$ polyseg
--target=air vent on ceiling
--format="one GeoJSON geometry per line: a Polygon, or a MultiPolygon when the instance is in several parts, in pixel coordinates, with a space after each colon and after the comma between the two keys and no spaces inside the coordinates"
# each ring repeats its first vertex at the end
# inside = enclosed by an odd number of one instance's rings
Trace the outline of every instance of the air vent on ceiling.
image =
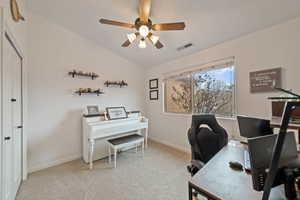
{"type": "Polygon", "coordinates": [[[177,51],[181,51],[191,47],[194,45],[191,43],[187,43],[189,44],[186,44],[182,46],[177,48],[177,51]]]}

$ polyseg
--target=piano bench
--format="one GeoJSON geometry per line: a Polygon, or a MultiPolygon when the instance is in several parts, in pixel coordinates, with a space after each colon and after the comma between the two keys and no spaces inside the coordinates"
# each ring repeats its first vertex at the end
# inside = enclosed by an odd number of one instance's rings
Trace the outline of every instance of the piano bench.
{"type": "Polygon", "coordinates": [[[134,135],[130,135],[112,139],[108,140],[109,152],[109,163],[111,163],[111,149],[113,149],[114,153],[114,168],[116,168],[116,162],[117,154],[118,150],[134,145],[136,146],[136,153],[139,145],[141,145],[143,154],[144,154],[144,144],[145,140],[143,136],[136,134],[132,134],[134,135]]]}

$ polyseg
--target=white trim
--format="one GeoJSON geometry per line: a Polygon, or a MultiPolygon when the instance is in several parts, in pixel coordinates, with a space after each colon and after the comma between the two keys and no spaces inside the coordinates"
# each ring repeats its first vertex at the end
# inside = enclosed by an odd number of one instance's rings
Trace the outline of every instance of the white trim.
{"type": "Polygon", "coordinates": [[[229,57],[223,58],[212,61],[205,63],[188,66],[178,70],[171,71],[164,73],[163,74],[162,80],[164,81],[171,78],[172,79],[178,77],[186,76],[200,71],[207,71],[210,69],[219,68],[223,68],[223,66],[227,65],[230,63],[235,63],[235,56],[231,56],[229,57]]]}
{"type": "MultiPolygon", "coordinates": [[[[4,167],[3,158],[3,141],[4,137],[3,130],[3,108],[2,110],[3,104],[3,99],[2,101],[3,95],[3,78],[2,80],[3,74],[3,42],[4,41],[0,40],[0,45],[1,43],[0,50],[0,95],[1,93],[0,98],[0,199],[4,199],[4,187],[3,165],[4,167]]],[[[2,8],[0,8],[0,37],[3,38],[3,27],[4,9],[2,8]]]]}
{"type": "Polygon", "coordinates": [[[77,155],[68,156],[64,158],[61,158],[59,159],[46,162],[43,162],[35,165],[31,167],[29,167],[28,172],[29,173],[31,173],[45,169],[56,166],[72,161],[77,160],[82,158],[82,155],[76,154],[77,155]]]}
{"type": "Polygon", "coordinates": [[[179,146],[168,142],[162,141],[158,139],[153,138],[149,138],[150,141],[153,141],[160,144],[167,146],[182,152],[189,154],[191,154],[191,151],[183,147],[181,147],[179,146]]]}

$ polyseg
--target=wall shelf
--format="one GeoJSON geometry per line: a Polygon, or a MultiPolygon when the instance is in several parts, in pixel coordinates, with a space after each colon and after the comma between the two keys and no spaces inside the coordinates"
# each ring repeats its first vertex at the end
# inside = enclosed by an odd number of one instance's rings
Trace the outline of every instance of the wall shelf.
{"type": "Polygon", "coordinates": [[[73,77],[71,78],[75,78],[76,76],[79,77],[89,77],[93,80],[99,77],[99,75],[93,72],[86,72],[73,70],[73,71],[68,72],[69,75],[73,77]]]}
{"type": "Polygon", "coordinates": [[[120,81],[107,81],[103,84],[107,87],[113,86],[117,86],[121,88],[123,87],[127,87],[128,86],[128,82],[127,84],[124,80],[120,81]]]}
{"type": "Polygon", "coordinates": [[[92,95],[96,95],[98,96],[105,93],[100,89],[94,89],[88,88],[82,89],[84,88],[80,88],[74,92],[76,94],[80,96],[85,95],[91,94],[92,95]]]}

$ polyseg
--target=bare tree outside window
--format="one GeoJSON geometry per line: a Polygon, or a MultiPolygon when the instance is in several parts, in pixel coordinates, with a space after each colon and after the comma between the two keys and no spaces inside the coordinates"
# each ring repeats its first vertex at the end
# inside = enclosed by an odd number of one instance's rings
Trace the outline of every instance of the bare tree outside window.
{"type": "Polygon", "coordinates": [[[234,115],[234,92],[235,87],[234,74],[234,67],[227,65],[227,67],[219,68],[211,68],[207,70],[200,71],[187,76],[180,77],[169,79],[165,82],[165,112],[178,113],[206,113],[215,114],[221,116],[230,117],[234,115]]]}
{"type": "Polygon", "coordinates": [[[185,76],[187,77],[182,77],[178,78],[170,79],[165,82],[165,110],[166,112],[179,113],[191,113],[192,109],[192,100],[191,84],[191,80],[190,76],[185,76]]]}
{"type": "Polygon", "coordinates": [[[228,68],[215,69],[204,72],[195,73],[193,82],[194,86],[193,94],[194,96],[193,113],[207,113],[214,114],[222,116],[232,116],[234,112],[234,67],[226,67],[228,68]]]}

